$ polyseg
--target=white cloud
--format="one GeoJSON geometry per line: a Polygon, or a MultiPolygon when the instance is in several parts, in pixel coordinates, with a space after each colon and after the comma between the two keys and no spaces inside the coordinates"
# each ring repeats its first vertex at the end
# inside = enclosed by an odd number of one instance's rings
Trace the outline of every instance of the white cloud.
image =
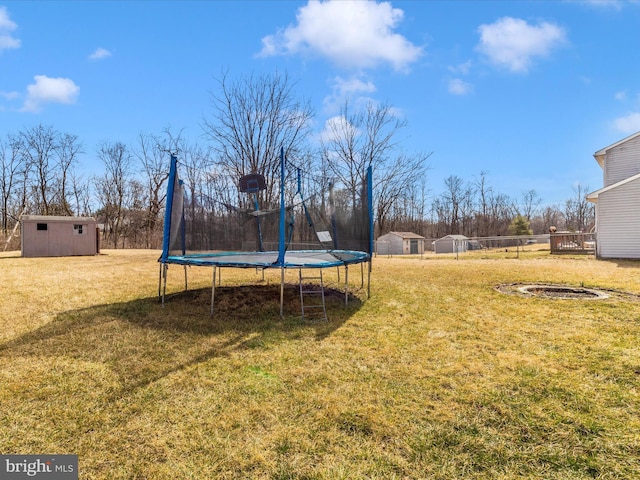
{"type": "Polygon", "coordinates": [[[113,54],[108,50],[104,48],[100,47],[90,54],[88,58],[91,60],[98,60],[106,58],[111,56],[113,54]]]}
{"type": "Polygon", "coordinates": [[[635,112],[626,116],[615,119],[613,123],[615,129],[623,133],[634,133],[640,130],[640,113],[635,112]]]}
{"type": "Polygon", "coordinates": [[[324,110],[328,112],[334,112],[339,110],[343,105],[346,100],[356,98],[355,103],[366,103],[372,100],[368,97],[362,95],[376,92],[376,86],[370,81],[364,80],[360,78],[354,77],[346,79],[338,76],[332,80],[332,93],[323,99],[324,110]]]}
{"type": "Polygon", "coordinates": [[[359,130],[342,115],[337,115],[326,120],[323,130],[320,135],[322,141],[328,142],[357,136],[359,130]]]}
{"type": "Polygon", "coordinates": [[[521,19],[504,17],[491,24],[484,24],[478,28],[481,38],[477,49],[488,57],[491,62],[499,66],[504,67],[513,72],[527,73],[535,58],[548,56],[552,50],[566,42],[566,32],[562,27],[548,22],[543,22],[536,25],[532,25],[521,19]]]}
{"type": "Polygon", "coordinates": [[[623,3],[619,0],[581,0],[580,3],[590,6],[598,8],[610,9],[618,11],[622,9],[623,3]]]}
{"type": "Polygon", "coordinates": [[[388,2],[330,0],[326,1],[309,0],[308,4],[299,9],[296,18],[298,24],[262,38],[263,48],[259,55],[266,56],[304,53],[320,55],[343,67],[352,68],[371,68],[381,64],[390,64],[397,71],[404,71],[421,56],[422,48],[414,45],[401,35],[393,31],[403,19],[404,12],[391,6],[388,2]]]}
{"type": "Polygon", "coordinates": [[[3,50],[19,48],[21,45],[21,41],[12,36],[12,32],[17,28],[17,24],[11,20],[7,11],[6,7],[2,6],[0,8],[0,54],[3,50]]]}
{"type": "Polygon", "coordinates": [[[470,71],[472,66],[472,62],[473,61],[469,60],[468,61],[458,65],[454,66],[450,66],[448,67],[449,71],[455,74],[467,75],[470,71]]]}
{"type": "Polygon", "coordinates": [[[34,78],[35,82],[27,87],[27,97],[21,111],[37,112],[40,111],[43,105],[47,103],[54,103],[71,104],[75,102],[79,94],[80,89],[71,79],[63,78],[53,78],[42,75],[36,75],[34,78]]]}
{"type": "Polygon", "coordinates": [[[448,88],[449,92],[455,95],[463,96],[473,92],[473,85],[464,81],[460,79],[456,78],[449,81],[448,88]]]}
{"type": "Polygon", "coordinates": [[[619,101],[621,101],[626,100],[627,96],[627,92],[625,91],[620,91],[615,93],[614,98],[619,101]]]}
{"type": "Polygon", "coordinates": [[[2,97],[7,100],[13,100],[19,97],[19,93],[14,91],[10,92],[2,91],[0,91],[0,97],[2,97]]]}

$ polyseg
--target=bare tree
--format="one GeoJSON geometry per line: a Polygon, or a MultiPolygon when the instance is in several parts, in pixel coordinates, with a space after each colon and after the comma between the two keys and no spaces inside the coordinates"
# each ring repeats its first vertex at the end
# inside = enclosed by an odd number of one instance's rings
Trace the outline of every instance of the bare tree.
{"type": "Polygon", "coordinates": [[[266,177],[267,189],[262,194],[266,203],[272,203],[277,197],[279,181],[279,160],[280,147],[284,148],[286,158],[296,158],[306,149],[306,141],[310,132],[310,123],[313,113],[309,103],[300,101],[295,96],[293,84],[286,74],[275,73],[271,75],[266,74],[256,77],[252,75],[232,82],[224,73],[218,81],[218,93],[211,93],[211,101],[214,111],[212,118],[204,121],[205,136],[211,141],[212,148],[216,155],[216,160],[222,171],[236,179],[250,173],[260,173],[266,177]]]}
{"type": "MultiPolygon", "coordinates": [[[[397,146],[395,136],[399,130],[406,125],[406,121],[396,118],[390,106],[386,105],[377,106],[370,102],[364,110],[351,111],[348,101],[341,108],[340,114],[327,122],[325,131],[322,137],[322,151],[331,172],[352,193],[355,203],[355,196],[359,186],[365,179],[367,169],[370,165],[375,171],[389,159],[390,152],[397,146]]],[[[376,186],[380,182],[379,177],[376,186]]]]}
{"type": "Polygon", "coordinates": [[[19,201],[20,197],[19,192],[20,185],[24,180],[25,166],[21,155],[22,145],[19,138],[8,134],[6,142],[0,140],[0,191],[2,203],[1,220],[0,230],[6,234],[11,227],[10,219],[17,223],[19,214],[24,210],[25,205],[19,201]],[[12,201],[18,204],[12,219],[11,205],[12,201]]]}
{"type": "Polygon", "coordinates": [[[573,187],[574,197],[566,200],[564,213],[566,224],[566,228],[571,231],[587,231],[593,226],[595,218],[595,206],[585,198],[589,191],[589,187],[578,184],[573,187]]]}
{"type": "Polygon", "coordinates": [[[448,205],[450,213],[449,233],[454,234],[458,234],[462,233],[460,229],[461,227],[461,208],[466,194],[462,178],[452,175],[445,179],[445,184],[446,190],[442,195],[443,203],[448,205]]]}
{"type": "Polygon", "coordinates": [[[491,220],[490,229],[491,235],[504,235],[508,234],[510,224],[517,211],[513,200],[508,195],[502,194],[496,194],[491,196],[490,211],[490,216],[491,220]]]}
{"type": "Polygon", "coordinates": [[[118,243],[122,236],[125,222],[126,204],[130,179],[130,172],[132,160],[126,145],[119,142],[111,143],[104,142],[99,148],[98,155],[105,168],[104,176],[95,179],[98,197],[99,195],[102,206],[102,213],[105,219],[105,230],[104,234],[111,242],[114,248],[118,248],[118,243]]]}
{"type": "Polygon", "coordinates": [[[83,151],[77,136],[72,134],[61,134],[51,126],[38,125],[18,132],[18,137],[21,148],[22,162],[24,169],[26,185],[33,207],[33,213],[48,215],[70,215],[74,212],[69,202],[69,181],[79,156],[83,151]]]}
{"type": "Polygon", "coordinates": [[[474,184],[478,202],[477,204],[476,219],[477,236],[485,237],[491,235],[490,230],[491,220],[489,214],[491,200],[493,196],[493,188],[489,186],[487,176],[489,172],[481,171],[474,184]]]}
{"type": "Polygon", "coordinates": [[[54,203],[58,193],[56,186],[58,175],[54,158],[56,151],[58,133],[50,126],[39,125],[19,132],[23,149],[22,153],[25,158],[25,162],[32,166],[34,174],[33,182],[31,186],[33,190],[36,213],[47,215],[59,213],[59,209],[54,203]]]}
{"type": "MultiPolygon", "coordinates": [[[[68,198],[68,184],[73,174],[73,168],[78,160],[78,155],[83,153],[83,147],[76,135],[66,133],[59,136],[56,146],[56,151],[58,159],[58,176],[57,201],[59,212],[66,215],[73,215],[73,209],[70,204],[68,198]]],[[[80,187],[77,182],[74,187],[80,187]]]]}
{"type": "Polygon", "coordinates": [[[557,228],[564,224],[564,215],[560,209],[556,206],[545,206],[540,213],[540,214],[534,217],[531,222],[531,226],[534,234],[544,234],[549,233],[551,227],[553,226],[557,228]]]}
{"type": "Polygon", "coordinates": [[[73,214],[77,216],[88,216],[92,215],[91,181],[86,180],[75,172],[72,172],[70,177],[71,187],[71,196],[73,197],[74,203],[72,206],[73,214]]]}
{"type": "Polygon", "coordinates": [[[384,165],[382,174],[375,183],[374,191],[376,210],[376,221],[379,234],[387,233],[387,222],[391,220],[393,210],[398,208],[403,203],[410,202],[410,197],[419,183],[424,180],[424,174],[427,170],[426,161],[430,154],[420,154],[413,156],[400,155],[391,160],[388,165],[384,165]]]}
{"type": "Polygon", "coordinates": [[[423,180],[428,167],[426,162],[430,155],[422,153],[411,155],[403,153],[398,143],[398,132],[406,126],[406,119],[398,118],[390,105],[369,103],[363,110],[351,111],[348,100],[342,107],[339,115],[328,121],[321,140],[322,156],[329,170],[350,192],[352,207],[356,205],[359,186],[365,181],[367,169],[371,166],[374,175],[373,186],[377,228],[380,234],[386,233],[388,224],[394,211],[400,209],[401,204],[405,202],[413,189],[414,184],[423,180]]]}
{"type": "Polygon", "coordinates": [[[148,199],[148,204],[146,208],[146,217],[144,222],[145,240],[145,248],[152,248],[154,236],[161,221],[160,214],[163,207],[165,196],[165,184],[169,174],[169,160],[170,152],[178,154],[183,148],[180,134],[176,139],[169,130],[165,130],[166,138],[163,138],[148,134],[140,133],[138,137],[138,145],[134,153],[140,162],[144,173],[146,186],[146,195],[148,199]]]}
{"type": "Polygon", "coordinates": [[[529,223],[536,213],[539,207],[541,202],[541,198],[534,189],[522,192],[522,200],[520,214],[524,216],[529,223]]]}

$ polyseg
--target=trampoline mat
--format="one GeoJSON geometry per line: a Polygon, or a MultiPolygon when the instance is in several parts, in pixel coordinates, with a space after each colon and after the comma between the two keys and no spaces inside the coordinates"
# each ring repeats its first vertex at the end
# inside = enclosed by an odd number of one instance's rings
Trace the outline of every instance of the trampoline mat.
{"type": "Polygon", "coordinates": [[[295,250],[285,252],[284,263],[278,263],[279,252],[275,251],[263,252],[229,252],[207,253],[195,253],[183,255],[169,255],[164,263],[203,266],[214,266],[244,268],[324,268],[365,262],[369,260],[369,256],[366,252],[345,250],[295,250]]]}

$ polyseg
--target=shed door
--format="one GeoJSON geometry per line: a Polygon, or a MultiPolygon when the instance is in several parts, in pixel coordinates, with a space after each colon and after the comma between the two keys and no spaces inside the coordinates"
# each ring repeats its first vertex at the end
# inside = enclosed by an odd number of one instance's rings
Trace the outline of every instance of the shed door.
{"type": "Polygon", "coordinates": [[[410,254],[417,254],[419,253],[418,246],[418,240],[416,239],[411,239],[410,242],[410,254]]]}
{"type": "Polygon", "coordinates": [[[34,257],[45,257],[49,255],[49,245],[50,225],[45,222],[37,222],[35,225],[35,231],[33,231],[34,226],[32,223],[30,229],[34,232],[29,235],[28,242],[29,247],[27,256],[34,257]]]}

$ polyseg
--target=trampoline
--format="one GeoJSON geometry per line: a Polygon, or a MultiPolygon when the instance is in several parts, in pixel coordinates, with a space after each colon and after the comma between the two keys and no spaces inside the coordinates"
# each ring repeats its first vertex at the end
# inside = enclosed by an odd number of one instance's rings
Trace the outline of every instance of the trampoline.
{"type": "MultiPolygon", "coordinates": [[[[280,150],[278,198],[266,198],[267,180],[259,173],[244,174],[234,182],[211,182],[211,177],[201,176],[205,183],[194,183],[195,174],[188,175],[192,183],[187,185],[178,172],[179,163],[175,155],[171,156],[166,202],[162,253],[159,259],[160,267],[158,293],[164,307],[166,295],[168,265],[181,265],[185,267],[185,289],[188,289],[187,266],[209,267],[213,269],[210,314],[214,313],[217,268],[231,268],[280,269],[280,314],[282,318],[285,278],[285,269],[297,269],[300,273],[301,311],[304,319],[303,270],[319,270],[336,267],[345,271],[345,303],[348,299],[349,285],[348,266],[360,263],[362,276],[361,287],[364,287],[364,264],[368,263],[367,276],[367,296],[370,296],[370,279],[373,244],[372,183],[370,167],[364,174],[362,183],[355,188],[348,189],[333,182],[320,182],[328,187],[307,196],[303,191],[303,185],[313,185],[313,181],[305,180],[300,168],[296,168],[295,174],[287,173],[284,151],[280,150]]],[[[322,286],[323,309],[324,305],[324,291],[322,286]]]]}

